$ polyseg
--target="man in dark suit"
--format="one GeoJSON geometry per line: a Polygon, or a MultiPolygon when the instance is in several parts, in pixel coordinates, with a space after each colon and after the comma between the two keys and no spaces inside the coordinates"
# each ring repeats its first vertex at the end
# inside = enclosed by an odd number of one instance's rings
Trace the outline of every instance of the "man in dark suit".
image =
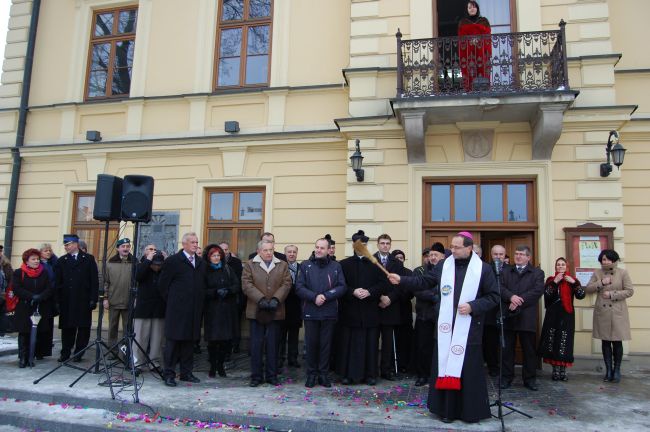
{"type": "MultiPolygon", "coordinates": [[[[379,335],[381,339],[380,372],[382,378],[389,380],[394,380],[397,372],[395,369],[396,355],[394,348],[396,343],[395,338],[396,329],[402,323],[400,302],[402,298],[402,293],[399,287],[389,284],[387,280],[383,285],[383,291],[378,303],[380,320],[379,335]]],[[[394,257],[390,252],[392,241],[391,237],[387,234],[383,234],[378,237],[377,243],[378,251],[374,255],[389,273],[395,273],[401,275],[407,275],[407,272],[402,262],[394,257]]],[[[409,312],[409,320],[411,316],[409,312]]]]}
{"type": "Polygon", "coordinates": [[[509,388],[514,377],[514,363],[516,339],[518,335],[523,353],[523,367],[522,371],[524,386],[533,391],[537,391],[536,375],[537,359],[535,341],[538,312],[538,302],[544,291],[544,274],[542,270],[534,267],[530,264],[531,252],[529,246],[518,246],[515,251],[514,261],[515,265],[502,272],[503,277],[501,293],[502,301],[508,305],[505,315],[504,329],[505,347],[503,354],[503,378],[501,384],[502,389],[509,388]]]}
{"type": "Polygon", "coordinates": [[[197,383],[201,381],[193,375],[193,350],[194,342],[200,338],[201,323],[205,286],[204,276],[206,264],[196,253],[198,246],[198,238],[194,232],[183,234],[182,243],[182,250],[165,260],[162,269],[159,283],[162,297],[166,300],[165,329],[166,344],[164,352],[164,381],[167,386],[176,386],[175,375],[176,362],[180,361],[180,380],[197,383]]]}
{"type": "MultiPolygon", "coordinates": [[[[489,374],[492,378],[498,376],[499,370],[500,329],[498,325],[498,321],[499,307],[497,306],[486,313],[483,340],[483,352],[484,358],[488,367],[489,374]]],[[[504,263],[506,252],[505,246],[499,245],[494,245],[491,249],[491,260],[492,258],[491,268],[495,271],[495,262],[499,262],[501,266],[498,275],[495,273],[499,287],[502,286],[503,273],[507,272],[511,267],[504,263]]],[[[505,313],[506,306],[502,306],[505,313]]]]}
{"type": "Polygon", "coordinates": [[[97,307],[99,282],[97,265],[95,259],[92,255],[85,253],[79,249],[79,237],[74,234],[65,234],[63,241],[66,254],[59,258],[55,267],[56,289],[60,307],[59,326],[61,330],[62,345],[61,354],[58,361],[63,362],[69,359],[73,348],[75,355],[72,361],[81,362],[81,352],[88,345],[90,334],[92,318],[92,311],[97,307]]]}
{"type": "Polygon", "coordinates": [[[285,301],[285,318],[281,323],[281,328],[278,365],[279,370],[283,368],[285,359],[287,359],[287,366],[297,368],[301,366],[298,361],[299,343],[299,332],[302,325],[302,315],[301,300],[298,296],[296,290],[297,276],[301,265],[297,262],[298,251],[298,247],[294,245],[288,245],[283,249],[287,258],[288,269],[292,279],[292,285],[285,301]]]}

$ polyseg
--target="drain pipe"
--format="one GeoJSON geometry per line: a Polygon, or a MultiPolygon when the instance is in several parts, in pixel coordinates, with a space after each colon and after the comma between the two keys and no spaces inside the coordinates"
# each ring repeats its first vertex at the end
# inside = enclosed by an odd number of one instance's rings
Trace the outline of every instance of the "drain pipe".
{"type": "Polygon", "coordinates": [[[15,220],[16,207],[22,162],[20,151],[24,144],[25,131],[26,127],[31,80],[37,29],[41,0],[33,0],[27,48],[26,53],[18,121],[15,145],[11,150],[12,156],[12,173],[8,200],[4,244],[4,253],[10,260],[12,255],[12,248],[15,220]]]}

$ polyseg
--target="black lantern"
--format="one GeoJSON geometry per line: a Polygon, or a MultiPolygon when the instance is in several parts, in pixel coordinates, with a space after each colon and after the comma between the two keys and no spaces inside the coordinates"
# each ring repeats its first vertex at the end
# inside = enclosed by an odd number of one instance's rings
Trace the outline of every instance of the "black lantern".
{"type": "Polygon", "coordinates": [[[362,168],[362,162],[364,158],[361,153],[360,148],[360,140],[356,139],[355,143],[356,145],[356,149],[354,153],[350,158],[352,168],[356,175],[357,182],[364,182],[364,171],[362,168]]]}
{"type": "Polygon", "coordinates": [[[619,134],[615,131],[610,131],[608,141],[606,147],[607,162],[600,165],[600,173],[601,177],[608,177],[612,171],[612,163],[620,169],[620,167],[623,163],[626,150],[619,142],[619,134]]]}

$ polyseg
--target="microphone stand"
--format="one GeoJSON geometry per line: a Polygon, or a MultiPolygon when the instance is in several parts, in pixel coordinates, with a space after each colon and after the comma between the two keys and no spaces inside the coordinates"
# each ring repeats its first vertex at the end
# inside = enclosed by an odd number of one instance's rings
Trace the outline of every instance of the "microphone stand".
{"type": "Polygon", "coordinates": [[[503,373],[503,352],[505,348],[504,322],[503,313],[503,307],[501,299],[501,280],[502,264],[500,260],[494,260],[494,265],[496,277],[497,287],[499,295],[499,312],[497,318],[497,322],[499,330],[500,343],[499,348],[499,371],[497,385],[497,399],[489,406],[492,407],[497,406],[497,415],[491,414],[493,418],[499,419],[501,423],[501,431],[505,432],[504,417],[515,412],[520,414],[530,419],[532,416],[522,411],[508,405],[504,405],[502,401],[502,392],[501,385],[503,373]],[[506,408],[511,411],[504,414],[502,409],[506,408]]]}

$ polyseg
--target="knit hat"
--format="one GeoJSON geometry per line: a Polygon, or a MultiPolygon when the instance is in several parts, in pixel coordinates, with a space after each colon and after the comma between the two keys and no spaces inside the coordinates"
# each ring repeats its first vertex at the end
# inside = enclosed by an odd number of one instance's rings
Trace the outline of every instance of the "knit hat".
{"type": "Polygon", "coordinates": [[[366,236],[364,231],[363,230],[359,230],[358,232],[352,235],[352,241],[355,242],[356,240],[360,240],[362,243],[366,243],[369,241],[369,237],[366,236]]]}

